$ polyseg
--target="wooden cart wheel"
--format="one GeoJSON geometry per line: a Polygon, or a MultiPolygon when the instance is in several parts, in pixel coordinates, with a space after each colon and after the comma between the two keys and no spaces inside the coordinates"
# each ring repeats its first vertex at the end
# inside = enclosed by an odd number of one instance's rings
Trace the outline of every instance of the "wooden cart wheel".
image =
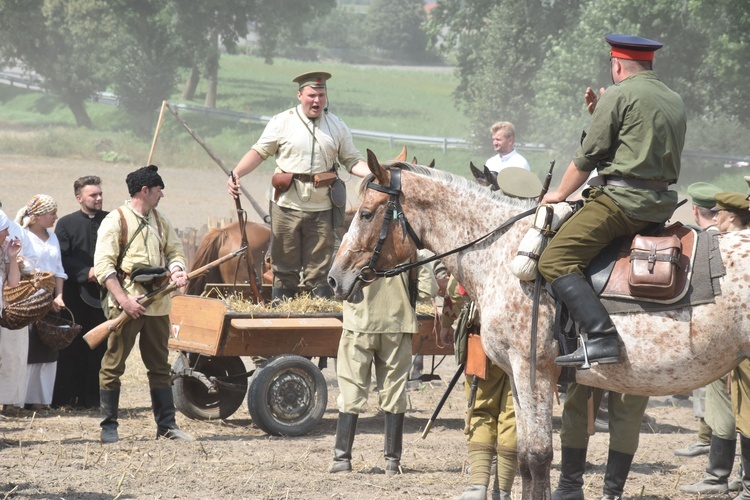
{"type": "Polygon", "coordinates": [[[195,354],[188,354],[189,358],[183,355],[178,356],[173,366],[173,371],[177,372],[190,367],[209,378],[214,377],[220,381],[231,381],[232,386],[225,384],[219,384],[217,393],[210,394],[207,387],[197,379],[185,377],[178,378],[173,385],[173,391],[175,407],[187,417],[198,420],[212,420],[228,418],[241,406],[247,391],[248,382],[246,377],[238,377],[247,371],[243,362],[240,357],[221,357],[199,356],[195,354]]]}
{"type": "Polygon", "coordinates": [[[266,433],[279,436],[298,436],[305,435],[321,421],[327,405],[327,389],[326,382],[319,368],[304,357],[293,355],[281,355],[271,358],[258,369],[250,379],[247,401],[249,412],[254,423],[266,433]]]}

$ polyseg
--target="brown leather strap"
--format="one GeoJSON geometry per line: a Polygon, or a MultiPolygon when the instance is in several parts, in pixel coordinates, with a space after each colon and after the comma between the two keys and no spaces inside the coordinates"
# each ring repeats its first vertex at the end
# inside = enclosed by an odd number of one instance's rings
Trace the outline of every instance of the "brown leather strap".
{"type": "Polygon", "coordinates": [[[302,182],[304,182],[308,183],[313,182],[314,178],[314,176],[313,175],[305,174],[293,174],[293,178],[302,182]]]}

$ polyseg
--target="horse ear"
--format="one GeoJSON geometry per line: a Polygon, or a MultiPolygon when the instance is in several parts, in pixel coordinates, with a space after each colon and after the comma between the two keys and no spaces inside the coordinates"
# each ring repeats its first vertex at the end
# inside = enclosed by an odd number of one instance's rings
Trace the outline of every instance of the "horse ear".
{"type": "Polygon", "coordinates": [[[398,156],[394,159],[394,163],[397,162],[404,162],[406,161],[407,153],[407,148],[405,144],[402,148],[402,150],[398,156]]]}
{"type": "Polygon", "coordinates": [[[418,161],[416,157],[417,156],[414,156],[411,163],[416,165],[417,163],[418,165],[418,161]]]}
{"type": "Polygon", "coordinates": [[[376,178],[378,182],[382,185],[388,185],[389,182],[387,176],[386,170],[381,166],[374,153],[369,149],[367,149],[367,160],[368,166],[371,172],[376,178]]]}
{"type": "Polygon", "coordinates": [[[430,168],[434,168],[435,166],[435,159],[433,159],[427,166],[430,168]]]}
{"type": "Polygon", "coordinates": [[[485,165],[484,168],[484,175],[486,180],[493,190],[500,190],[497,180],[498,173],[491,170],[485,165]]]}
{"type": "Polygon", "coordinates": [[[471,172],[475,179],[475,180],[481,184],[485,184],[487,181],[483,172],[478,169],[478,168],[474,166],[473,162],[470,162],[470,168],[471,172]]]}

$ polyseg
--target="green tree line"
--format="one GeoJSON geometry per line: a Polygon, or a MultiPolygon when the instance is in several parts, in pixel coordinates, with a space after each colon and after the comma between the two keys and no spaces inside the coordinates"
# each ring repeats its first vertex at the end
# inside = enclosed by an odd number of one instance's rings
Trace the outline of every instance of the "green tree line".
{"type": "Polygon", "coordinates": [[[709,134],[712,129],[717,130],[711,147],[726,151],[740,149],[747,137],[742,131],[750,122],[750,67],[747,63],[747,52],[750,47],[750,10],[745,0],[528,0],[440,0],[426,26],[433,45],[445,54],[456,53],[460,81],[455,97],[472,121],[473,134],[484,138],[488,126],[500,117],[515,123],[524,141],[535,140],[563,148],[574,147],[587,120],[582,97],[587,86],[597,89],[611,84],[608,59],[609,47],[603,39],[606,33],[635,34],[663,42],[665,47],[657,52],[654,69],[663,81],[683,97],[693,126],[698,125],[698,134],[709,134]]]}

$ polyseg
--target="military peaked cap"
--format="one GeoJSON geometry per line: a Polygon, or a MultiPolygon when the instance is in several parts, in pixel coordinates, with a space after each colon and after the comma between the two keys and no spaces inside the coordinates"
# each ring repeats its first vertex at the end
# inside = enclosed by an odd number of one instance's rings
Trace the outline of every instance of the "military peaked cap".
{"type": "Polygon", "coordinates": [[[662,43],[634,35],[612,34],[607,34],[604,39],[611,45],[611,57],[633,60],[648,61],[653,60],[655,51],[663,47],[662,43]]]}

